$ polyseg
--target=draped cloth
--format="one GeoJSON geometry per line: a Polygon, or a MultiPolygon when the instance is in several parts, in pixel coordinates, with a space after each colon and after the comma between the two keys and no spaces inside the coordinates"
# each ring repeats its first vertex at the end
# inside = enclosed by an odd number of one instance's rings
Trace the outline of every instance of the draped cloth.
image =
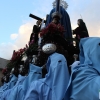
{"type": "Polygon", "coordinates": [[[73,68],[71,77],[68,88],[68,91],[70,91],[70,96],[69,100],[100,100],[99,92],[100,90],[100,38],[98,37],[93,37],[89,38],[85,38],[80,41],[80,65],[73,68]]]}
{"type": "Polygon", "coordinates": [[[14,92],[15,89],[16,91],[17,86],[21,85],[25,79],[27,77],[25,76],[18,75],[18,79],[16,84],[13,88],[6,90],[8,91],[3,92],[3,93],[0,100],[9,100],[7,99],[11,96],[14,96],[12,95],[14,92]]]}
{"type": "Polygon", "coordinates": [[[30,64],[29,74],[28,75],[25,81],[22,86],[22,87],[25,92],[25,95],[32,81],[34,81],[38,79],[41,79],[42,77],[42,68],[34,65],[32,64],[30,64]]]}
{"type": "Polygon", "coordinates": [[[67,66],[67,62],[65,58],[62,54],[54,53],[52,54],[48,57],[48,58],[46,66],[48,72],[45,77],[45,78],[32,82],[24,100],[62,100],[64,97],[67,90],[67,86],[69,81],[69,76],[70,78],[67,66]]]}
{"type": "MultiPolygon", "coordinates": [[[[64,32],[64,37],[67,38],[72,38],[72,31],[71,27],[70,18],[68,14],[64,8],[60,6],[60,12],[62,16],[61,21],[60,19],[60,23],[63,27],[64,25],[64,28],[66,32],[64,32]]],[[[56,8],[52,9],[47,19],[46,27],[50,22],[52,22],[53,18],[52,20],[52,15],[55,11],[55,9],[56,8]]]]}
{"type": "Polygon", "coordinates": [[[9,82],[4,84],[4,85],[0,90],[0,95],[5,91],[12,88],[16,83],[17,81],[17,77],[16,76],[12,74],[12,75],[9,82]]]}
{"type": "Polygon", "coordinates": [[[32,64],[30,64],[29,68],[30,66],[28,76],[26,76],[26,77],[21,84],[17,85],[12,91],[11,93],[9,92],[5,94],[7,94],[6,99],[2,98],[4,99],[0,99],[1,100],[24,100],[24,98],[31,83],[31,82],[36,80],[42,78],[42,68],[34,65],[32,64]]]}
{"type": "Polygon", "coordinates": [[[6,87],[7,83],[5,81],[4,84],[0,87],[0,91],[6,87]]]}
{"type": "Polygon", "coordinates": [[[12,74],[10,81],[4,85],[4,86],[0,91],[0,98],[2,96],[3,92],[4,92],[9,89],[13,88],[13,85],[14,87],[16,83],[18,78],[14,75],[12,74]]]}

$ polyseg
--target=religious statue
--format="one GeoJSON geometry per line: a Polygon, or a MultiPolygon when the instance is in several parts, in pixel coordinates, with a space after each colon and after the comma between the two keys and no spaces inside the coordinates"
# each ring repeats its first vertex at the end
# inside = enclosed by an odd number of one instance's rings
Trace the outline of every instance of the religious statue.
{"type": "Polygon", "coordinates": [[[67,12],[66,13],[66,9],[68,6],[66,2],[62,0],[56,0],[55,2],[54,0],[53,7],[54,7],[51,11],[47,19],[46,26],[51,22],[52,22],[53,19],[54,21],[55,14],[58,15],[59,15],[60,18],[59,23],[63,26],[64,26],[65,31],[64,34],[64,38],[68,39],[66,38],[72,38],[72,31],[71,27],[70,18],[67,12]],[[58,13],[59,13],[60,14],[58,14],[58,13]]]}
{"type": "Polygon", "coordinates": [[[88,31],[84,21],[82,19],[78,19],[78,22],[77,20],[78,27],[77,28],[73,30],[73,34],[77,35],[76,36],[75,39],[77,40],[76,45],[78,47],[79,47],[79,43],[81,38],[89,37],[88,31]]]}
{"type": "Polygon", "coordinates": [[[40,30],[41,25],[40,27],[41,21],[39,20],[35,23],[37,24],[33,26],[32,34],[31,34],[29,43],[31,43],[34,38],[34,40],[35,44],[38,40],[38,34],[40,30]]]}

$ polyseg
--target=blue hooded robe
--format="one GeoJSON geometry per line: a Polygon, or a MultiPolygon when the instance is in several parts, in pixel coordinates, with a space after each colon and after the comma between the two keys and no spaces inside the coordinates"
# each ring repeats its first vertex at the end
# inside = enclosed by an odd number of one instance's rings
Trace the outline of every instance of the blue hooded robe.
{"type": "Polygon", "coordinates": [[[81,40],[80,45],[80,65],[73,68],[70,82],[69,83],[68,91],[70,91],[70,96],[69,100],[100,100],[100,38],[98,37],[92,37],[90,38],[85,38],[81,40]]]}
{"type": "MultiPolygon", "coordinates": [[[[64,28],[66,32],[64,32],[65,39],[66,38],[72,38],[72,31],[71,27],[70,18],[68,14],[64,8],[60,6],[60,12],[62,16],[61,21],[60,19],[60,23],[64,28]]],[[[46,27],[49,23],[51,23],[53,19],[52,20],[52,15],[55,11],[55,7],[54,9],[52,9],[47,19],[46,27]]]]}
{"type": "Polygon", "coordinates": [[[6,82],[0,87],[0,91],[4,88],[6,87],[7,83],[6,82]]]}
{"type": "Polygon", "coordinates": [[[10,80],[5,86],[4,88],[0,90],[0,98],[2,96],[3,92],[7,91],[6,90],[10,89],[14,86],[15,86],[16,83],[18,78],[14,75],[12,73],[12,76],[10,80]]]}
{"type": "Polygon", "coordinates": [[[32,64],[30,64],[29,74],[28,75],[25,81],[24,82],[22,87],[25,92],[25,95],[32,81],[39,79],[43,78],[42,77],[42,68],[32,64]]]}
{"type": "Polygon", "coordinates": [[[67,90],[67,86],[69,81],[69,72],[67,66],[67,62],[65,58],[62,54],[55,53],[51,54],[48,58],[48,60],[46,66],[48,72],[45,77],[45,78],[32,82],[24,100],[61,100],[63,99],[65,94],[67,90]]]}
{"type": "Polygon", "coordinates": [[[0,100],[9,100],[7,99],[11,96],[14,96],[12,95],[14,92],[15,89],[16,91],[17,86],[21,85],[25,79],[27,77],[25,76],[18,75],[18,79],[16,84],[13,88],[6,90],[8,91],[3,92],[2,97],[1,95],[0,100]]]}
{"type": "Polygon", "coordinates": [[[29,73],[27,77],[25,79],[21,85],[18,85],[14,90],[13,88],[13,92],[11,92],[10,96],[8,93],[8,97],[5,99],[0,99],[3,100],[24,100],[24,98],[27,92],[28,88],[29,88],[32,81],[37,80],[41,78],[42,78],[42,68],[34,65],[32,64],[30,64],[29,73]]]}

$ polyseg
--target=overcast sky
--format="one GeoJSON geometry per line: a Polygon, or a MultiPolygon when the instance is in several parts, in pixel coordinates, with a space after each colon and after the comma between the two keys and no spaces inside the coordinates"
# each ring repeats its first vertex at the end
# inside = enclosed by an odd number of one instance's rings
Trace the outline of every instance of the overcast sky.
{"type": "MultiPolygon", "coordinates": [[[[28,44],[29,38],[32,31],[32,28],[33,26],[36,22],[36,20],[29,17],[29,14],[32,13],[35,15],[40,16],[38,17],[45,18],[47,13],[48,15],[53,7],[52,6],[52,2],[55,0],[1,0],[0,3],[0,57],[7,59],[10,59],[12,54],[13,50],[17,50],[21,48],[25,47],[26,44],[28,44]]],[[[81,15],[88,29],[90,37],[91,36],[100,37],[100,0],[65,0],[68,4],[69,5],[67,11],[70,17],[72,29],[75,29],[77,26],[77,19],[81,18],[81,15]]]]}

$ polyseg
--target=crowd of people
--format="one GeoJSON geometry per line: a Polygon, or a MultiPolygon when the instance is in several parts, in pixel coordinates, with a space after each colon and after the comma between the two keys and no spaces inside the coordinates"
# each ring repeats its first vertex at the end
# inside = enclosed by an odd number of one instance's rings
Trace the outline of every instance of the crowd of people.
{"type": "MultiPolygon", "coordinates": [[[[52,21],[48,24],[50,20],[50,15],[49,15],[46,27],[40,27],[42,26],[41,21],[37,21],[33,28],[32,33],[30,37],[29,43],[30,45],[26,48],[28,49],[20,50],[22,55],[18,56],[19,52],[17,54],[14,50],[12,60],[10,61],[14,63],[13,64],[11,63],[7,69],[3,70],[4,78],[3,76],[2,81],[3,85],[0,88],[0,100],[99,100],[100,98],[100,83],[99,85],[100,78],[99,80],[100,72],[99,64],[100,55],[99,51],[100,47],[100,38],[98,37],[89,37],[89,35],[85,24],[82,19],[78,19],[78,24],[79,26],[71,33],[76,34],[76,45],[74,46],[72,41],[68,40],[68,36],[70,37],[65,29],[65,27],[69,27],[67,26],[63,27],[59,22],[60,18],[59,16],[53,16],[52,21]],[[22,52],[25,52],[27,56],[26,60],[22,61],[22,58],[24,53],[22,52]],[[15,63],[16,59],[18,61],[15,63]],[[77,54],[76,56],[74,55],[77,54]]],[[[64,12],[63,8],[61,8],[62,12],[64,12]]],[[[50,14],[53,13],[53,9],[50,14]]]]}

